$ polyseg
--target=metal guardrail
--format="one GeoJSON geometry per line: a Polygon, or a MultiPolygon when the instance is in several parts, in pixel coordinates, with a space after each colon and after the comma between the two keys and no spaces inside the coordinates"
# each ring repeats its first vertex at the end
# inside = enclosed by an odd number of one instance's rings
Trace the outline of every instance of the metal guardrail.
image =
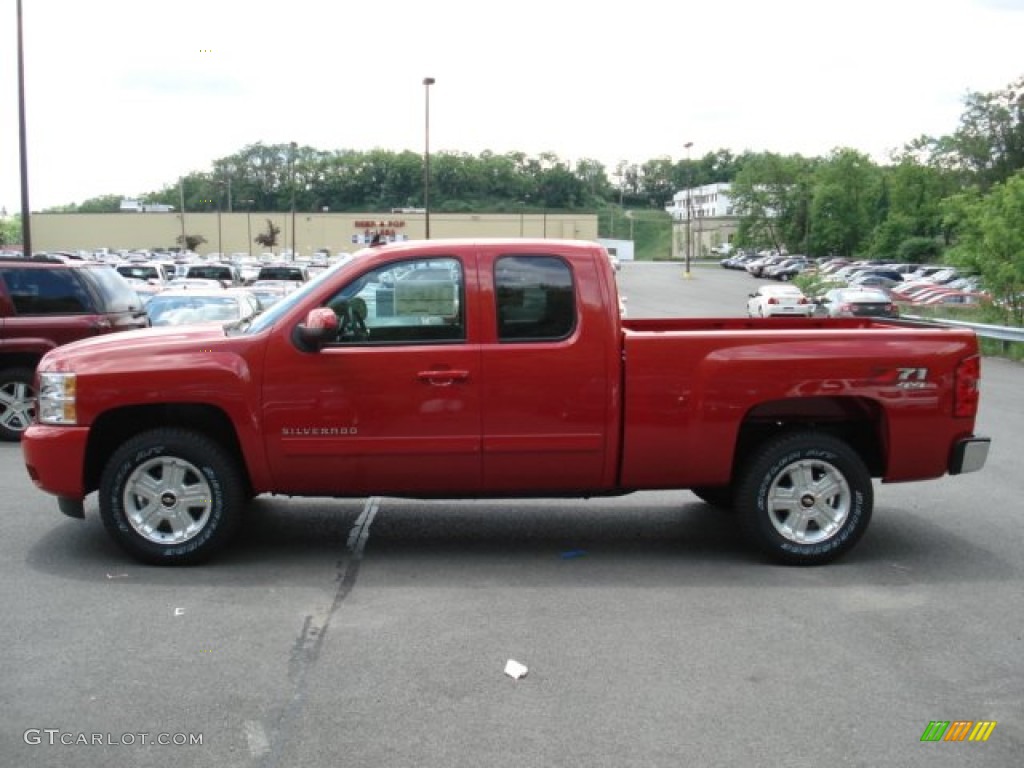
{"type": "Polygon", "coordinates": [[[924,317],[912,315],[900,315],[904,319],[925,322],[974,330],[979,337],[989,338],[1002,341],[1004,351],[1008,351],[1010,343],[1019,343],[1024,342],[1024,328],[977,323],[942,318],[924,317]]]}

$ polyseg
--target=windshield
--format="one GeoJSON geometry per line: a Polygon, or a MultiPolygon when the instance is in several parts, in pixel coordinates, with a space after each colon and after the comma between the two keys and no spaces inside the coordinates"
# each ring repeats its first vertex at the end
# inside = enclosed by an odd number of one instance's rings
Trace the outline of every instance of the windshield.
{"type": "Polygon", "coordinates": [[[323,281],[348,264],[349,260],[338,263],[320,273],[309,281],[301,284],[300,288],[290,293],[267,310],[258,315],[250,325],[239,329],[242,334],[256,334],[274,325],[280,317],[287,313],[298,303],[302,302],[309,293],[315,290],[323,281]]]}

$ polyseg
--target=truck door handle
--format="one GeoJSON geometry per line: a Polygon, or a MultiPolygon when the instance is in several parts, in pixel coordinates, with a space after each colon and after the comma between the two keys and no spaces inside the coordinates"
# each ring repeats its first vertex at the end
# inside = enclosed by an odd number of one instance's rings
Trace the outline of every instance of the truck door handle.
{"type": "Polygon", "coordinates": [[[468,380],[469,376],[469,372],[465,370],[441,369],[434,370],[422,371],[417,374],[417,378],[426,383],[436,386],[449,386],[457,382],[462,382],[468,380]]]}

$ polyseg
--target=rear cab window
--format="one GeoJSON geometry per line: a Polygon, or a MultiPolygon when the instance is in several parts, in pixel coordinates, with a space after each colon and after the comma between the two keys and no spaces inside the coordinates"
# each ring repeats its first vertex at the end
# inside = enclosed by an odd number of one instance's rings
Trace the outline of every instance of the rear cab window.
{"type": "Polygon", "coordinates": [[[566,339],[575,331],[577,319],[576,294],[572,271],[568,263],[557,256],[543,255],[509,255],[500,257],[495,261],[494,272],[498,341],[503,342],[551,341],[566,339]]]}

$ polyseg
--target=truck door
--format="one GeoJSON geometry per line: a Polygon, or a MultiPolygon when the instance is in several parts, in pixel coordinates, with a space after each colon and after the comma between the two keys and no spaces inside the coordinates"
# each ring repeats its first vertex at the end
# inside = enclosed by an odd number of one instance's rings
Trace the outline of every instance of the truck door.
{"type": "Polygon", "coordinates": [[[494,337],[483,348],[483,480],[486,491],[540,493],[601,488],[613,482],[609,469],[611,402],[619,390],[611,371],[611,347],[617,343],[593,265],[544,254],[494,254],[486,260],[491,269],[485,269],[481,258],[481,281],[492,282],[494,337]]]}
{"type": "Polygon", "coordinates": [[[464,494],[480,490],[480,348],[471,339],[466,306],[466,283],[475,280],[475,266],[470,259],[446,256],[408,259],[376,267],[355,278],[325,302],[340,316],[338,338],[317,353],[302,352],[280,333],[268,351],[264,406],[268,458],[278,487],[287,490],[355,495],[464,494]]]}

